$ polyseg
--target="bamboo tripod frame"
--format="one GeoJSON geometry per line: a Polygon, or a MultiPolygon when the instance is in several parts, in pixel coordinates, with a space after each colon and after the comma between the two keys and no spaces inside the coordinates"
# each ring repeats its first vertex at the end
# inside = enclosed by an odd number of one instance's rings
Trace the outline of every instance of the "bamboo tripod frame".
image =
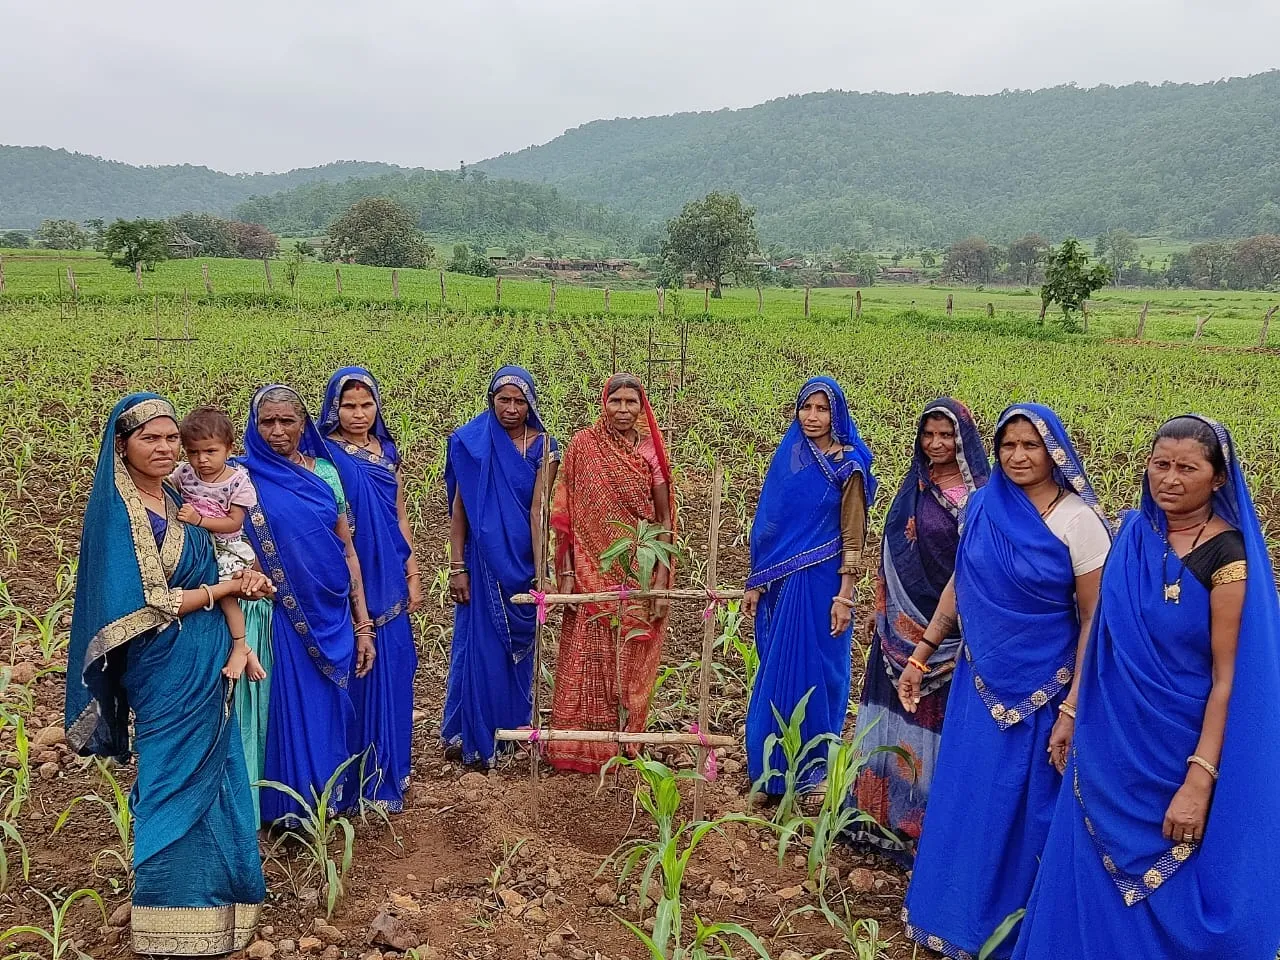
{"type": "MultiPolygon", "coordinates": [[[[541,727],[541,652],[546,626],[541,622],[535,627],[534,658],[533,716],[537,730],[499,729],[496,734],[497,741],[516,742],[544,741],[607,742],[620,744],[686,744],[696,747],[699,770],[705,766],[709,749],[733,745],[737,741],[729,736],[709,734],[711,666],[716,634],[716,619],[704,609],[698,704],[698,733],[559,730],[541,727]]],[[[549,449],[544,445],[542,473],[544,479],[539,503],[540,529],[536,550],[539,588],[546,606],[585,602],[606,602],[614,600],[664,598],[670,600],[698,600],[707,604],[743,597],[743,591],[735,589],[720,590],[717,583],[723,468],[717,461],[713,474],[705,587],[626,592],[614,591],[567,594],[545,593],[549,554],[549,449]]],[[[533,749],[530,753],[530,782],[535,823],[540,820],[539,797],[539,753],[533,749]]],[[[694,787],[694,821],[702,818],[703,780],[698,778],[694,787]]],[[[513,603],[532,604],[538,602],[531,593],[512,596],[513,603]]]]}

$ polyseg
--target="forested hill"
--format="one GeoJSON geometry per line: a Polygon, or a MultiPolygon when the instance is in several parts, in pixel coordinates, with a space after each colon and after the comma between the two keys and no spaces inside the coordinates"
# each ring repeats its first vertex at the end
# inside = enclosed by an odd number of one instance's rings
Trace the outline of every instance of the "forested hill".
{"type": "Polygon", "coordinates": [[[422,230],[435,235],[497,241],[543,237],[569,236],[616,239],[626,246],[636,233],[634,217],[613,214],[598,203],[585,203],[565,196],[555,187],[493,178],[473,169],[466,174],[420,171],[349,180],[339,183],[317,183],[270,196],[254,198],[237,207],[238,218],[264,224],[282,235],[307,236],[323,233],[329,224],[355,201],[369,196],[396,199],[414,213],[422,230]]]}
{"type": "Polygon", "coordinates": [[[140,167],[49,147],[0,146],[0,228],[36,227],[44,218],[65,218],[80,221],[95,218],[167,216],[190,210],[227,215],[250,196],[277,192],[316,182],[339,182],[356,177],[370,177],[402,169],[386,163],[342,162],[276,174],[232,175],[192,165],[140,167]]]}
{"type": "Polygon", "coordinates": [[[828,92],[788,97],[745,109],[588,123],[545,144],[488,160],[479,166],[496,176],[556,184],[571,194],[649,219],[671,216],[684,202],[716,188],[736,191],[758,208],[761,239],[810,248],[904,240],[939,244],[973,232],[1006,239],[1032,229],[1056,238],[1069,233],[1089,237],[1109,228],[1189,238],[1280,232],[1280,70],[1251,77],[1201,85],[1171,84],[1080,89],[1072,86],[985,96],[828,92]]]}

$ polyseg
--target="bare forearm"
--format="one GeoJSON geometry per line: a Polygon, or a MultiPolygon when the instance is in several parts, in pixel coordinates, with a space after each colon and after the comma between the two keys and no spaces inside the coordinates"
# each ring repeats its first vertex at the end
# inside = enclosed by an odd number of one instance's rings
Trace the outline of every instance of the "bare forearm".
{"type": "Polygon", "coordinates": [[[419,574],[419,570],[407,512],[406,495],[403,474],[400,475],[397,493],[397,516],[399,529],[410,548],[410,554],[405,566],[406,577],[419,574]]]}
{"type": "Polygon", "coordinates": [[[227,581],[211,584],[207,588],[187,589],[181,591],[182,596],[177,612],[177,616],[184,616],[197,610],[211,607],[219,602],[224,598],[234,596],[238,590],[233,582],[227,581]]]}
{"type": "Polygon", "coordinates": [[[236,516],[221,517],[213,517],[201,516],[197,526],[215,533],[227,534],[241,531],[243,523],[243,510],[238,520],[236,516]]]}
{"type": "Polygon", "coordinates": [[[929,657],[942,643],[948,636],[953,636],[958,626],[957,604],[953,577],[943,590],[934,614],[924,632],[922,641],[918,643],[913,653],[913,657],[923,663],[927,663],[929,657]]]}
{"type": "Polygon", "coordinates": [[[359,561],[353,546],[348,545],[346,552],[346,561],[349,571],[351,588],[350,599],[355,619],[360,620],[368,620],[369,616],[364,593],[362,577],[359,561]]]}
{"type": "Polygon", "coordinates": [[[451,564],[456,568],[464,565],[465,546],[468,529],[467,519],[460,495],[456,494],[454,500],[451,514],[450,527],[450,556],[451,564]]]}
{"type": "Polygon", "coordinates": [[[1084,663],[1089,637],[1091,631],[1092,617],[1082,622],[1076,646],[1075,665],[1072,682],[1064,701],[1073,707],[1077,704],[1079,696],[1079,679],[1084,663]]]}

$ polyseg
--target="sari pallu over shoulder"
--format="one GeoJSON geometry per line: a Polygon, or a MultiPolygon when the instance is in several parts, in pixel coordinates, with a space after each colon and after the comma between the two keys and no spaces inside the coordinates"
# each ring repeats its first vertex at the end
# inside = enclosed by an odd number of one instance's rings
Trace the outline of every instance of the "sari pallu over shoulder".
{"type": "Polygon", "coordinates": [[[1240,531],[1245,543],[1247,574],[1232,689],[1217,780],[1202,842],[1172,843],[1161,836],[1165,810],[1186,776],[1186,760],[1198,743],[1212,677],[1209,593],[1193,576],[1184,576],[1178,604],[1165,600],[1166,522],[1144,482],[1142,510],[1128,516],[1104,571],[1101,599],[1083,674],[1071,777],[1074,805],[1094,848],[1084,853],[1100,858],[1109,887],[1088,893],[1117,906],[1099,913],[1114,916],[1116,936],[1152,926],[1175,951],[1152,954],[1161,958],[1271,960],[1280,941],[1280,872],[1274,867],[1280,832],[1272,813],[1280,808],[1280,716],[1275,695],[1280,686],[1280,612],[1270,555],[1232,439],[1221,425],[1200,417],[1216,431],[1228,465],[1228,482],[1214,497],[1214,511],[1240,531]]]}
{"type": "MultiPolygon", "coordinates": [[[[1080,624],[1075,599],[1075,580],[1069,550],[1048,527],[1028,497],[1004,473],[997,463],[988,485],[971,496],[964,515],[955,574],[957,604],[964,637],[963,649],[972,666],[975,686],[999,728],[1009,729],[1049,703],[1072,679],[1080,624]]],[[[1010,406],[999,418],[996,434],[1014,417],[1024,416],[1036,427],[1052,459],[1057,483],[1080,496],[1110,530],[1080,460],[1060,420],[1051,410],[1036,403],[1010,406]]]]}

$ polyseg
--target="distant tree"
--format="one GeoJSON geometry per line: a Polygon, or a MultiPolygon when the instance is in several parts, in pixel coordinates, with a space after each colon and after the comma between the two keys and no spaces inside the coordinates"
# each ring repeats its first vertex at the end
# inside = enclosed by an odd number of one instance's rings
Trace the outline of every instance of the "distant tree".
{"type": "Polygon", "coordinates": [[[132,270],[141,265],[148,270],[154,269],[155,264],[168,258],[172,226],[166,221],[144,219],[128,220],[118,219],[107,228],[103,240],[103,250],[116,266],[132,270]]]}
{"type": "Polygon", "coordinates": [[[69,250],[83,249],[88,243],[89,237],[77,222],[67,219],[47,219],[42,222],[36,233],[36,240],[39,245],[48,249],[69,250]]]}
{"type": "Polygon", "coordinates": [[[759,244],[754,221],[755,209],[745,205],[737,194],[712,192],[702,199],[687,203],[679,215],[667,222],[668,235],[662,246],[662,256],[676,269],[693,272],[698,281],[712,283],[712,297],[720,299],[722,284],[727,276],[746,276],[749,269],[749,259],[758,254],[759,244]]]}
{"type": "Polygon", "coordinates": [[[1018,238],[1011,243],[1008,250],[1008,258],[1011,269],[1017,270],[1024,283],[1030,285],[1037,266],[1044,261],[1050,250],[1050,244],[1042,235],[1031,233],[1018,238]]]}
{"type": "Polygon", "coordinates": [[[507,256],[512,260],[518,262],[524,260],[527,254],[526,247],[521,243],[512,243],[507,245],[506,250],[507,256]]]}
{"type": "Polygon", "coordinates": [[[926,248],[921,250],[919,257],[923,268],[930,269],[936,265],[936,255],[933,250],[926,248]]]}
{"type": "Polygon", "coordinates": [[[983,237],[972,236],[963,240],[955,242],[948,249],[943,260],[942,273],[944,277],[962,282],[990,282],[998,262],[998,251],[983,237]]]}
{"type": "Polygon", "coordinates": [[[1041,288],[1042,305],[1046,309],[1050,304],[1057,303],[1062,312],[1064,326],[1073,329],[1076,325],[1075,314],[1092,294],[1110,282],[1111,276],[1109,268],[1103,262],[1089,266],[1089,257],[1076,239],[1069,238],[1051,252],[1046,263],[1045,281],[1041,288]]]}
{"type": "Polygon", "coordinates": [[[471,261],[471,252],[466,244],[460,243],[454,245],[452,258],[446,268],[451,272],[466,273],[471,261]]]}
{"type": "Polygon", "coordinates": [[[293,245],[293,252],[304,258],[310,258],[316,256],[317,250],[313,244],[306,240],[296,240],[293,245]]]}
{"type": "Polygon", "coordinates": [[[472,168],[470,171],[470,178],[475,185],[482,185],[487,181],[488,177],[485,171],[477,168],[472,168]]]}
{"type": "Polygon", "coordinates": [[[862,286],[872,286],[878,278],[880,273],[880,266],[878,260],[872,253],[862,253],[855,256],[849,265],[849,270],[858,280],[862,286]]]}
{"type": "Polygon", "coordinates": [[[1165,280],[1171,286],[1190,286],[1195,282],[1189,253],[1177,252],[1170,255],[1165,274],[1165,280]]]}
{"type": "Polygon", "coordinates": [[[235,255],[240,258],[259,259],[275,257],[279,249],[279,237],[260,224],[232,221],[232,228],[235,238],[235,255]]]}
{"type": "Polygon", "coordinates": [[[20,249],[24,249],[30,247],[30,237],[24,232],[11,230],[0,235],[0,247],[20,249]]]}
{"type": "Polygon", "coordinates": [[[388,267],[425,267],[430,256],[429,247],[419,232],[415,215],[394,200],[380,197],[369,197],[356,202],[330,226],[323,249],[325,260],[348,260],[363,264],[388,267]]]}
{"type": "Polygon", "coordinates": [[[1213,241],[1192,246],[1188,253],[1189,264],[1193,285],[1215,289],[1220,287],[1225,283],[1232,258],[1233,252],[1230,244],[1219,241],[1213,241]]]}
{"type": "Polygon", "coordinates": [[[299,248],[301,244],[295,243],[294,248],[286,257],[284,263],[284,275],[292,293],[295,289],[296,284],[301,274],[302,266],[306,258],[299,248]]]}
{"type": "Polygon", "coordinates": [[[92,218],[85,221],[83,225],[88,237],[89,244],[95,249],[101,250],[106,227],[104,218],[92,218]]]}
{"type": "Polygon", "coordinates": [[[465,181],[467,177],[468,169],[465,161],[460,161],[458,173],[458,181],[465,181]]]}
{"type": "Polygon", "coordinates": [[[202,256],[231,258],[236,256],[236,234],[230,221],[205,213],[186,212],[169,219],[175,235],[187,237],[199,244],[199,252],[202,256]]]}
{"type": "Polygon", "coordinates": [[[1136,239],[1129,231],[1122,229],[1113,229],[1097,237],[1095,252],[1098,259],[1108,263],[1116,284],[1121,283],[1125,269],[1136,261],[1138,254],[1136,239]]]}
{"type": "Polygon", "coordinates": [[[1230,268],[1230,278],[1235,286],[1242,288],[1267,288],[1280,282],[1280,235],[1258,235],[1238,241],[1233,247],[1230,268]]]}

